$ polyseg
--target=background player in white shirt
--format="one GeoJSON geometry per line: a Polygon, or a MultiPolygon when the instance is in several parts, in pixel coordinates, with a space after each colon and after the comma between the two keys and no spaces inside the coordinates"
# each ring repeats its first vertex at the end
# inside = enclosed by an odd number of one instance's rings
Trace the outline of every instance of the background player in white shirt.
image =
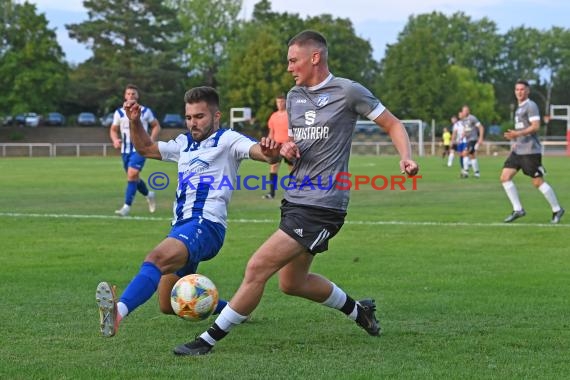
{"type": "MultiPolygon", "coordinates": [[[[121,153],[124,169],[127,175],[127,185],[125,191],[125,196],[124,205],[119,209],[114,212],[121,216],[128,216],[137,190],[146,197],[149,207],[151,213],[155,212],[156,206],[155,196],[154,192],[148,190],[144,180],[139,177],[145,163],[145,158],[137,152],[131,140],[129,126],[129,122],[123,106],[115,111],[112,124],[110,128],[110,137],[113,143],[114,148],[121,149],[121,153]]],[[[141,122],[146,133],[150,132],[150,136],[153,141],[157,141],[161,128],[151,109],[147,107],[141,106],[141,122]]],[[[126,86],[124,94],[124,101],[138,101],[139,97],[139,91],[136,85],[130,84],[126,86]]]]}
{"type": "MultiPolygon", "coordinates": [[[[100,325],[102,336],[112,337],[116,334],[120,321],[136,308],[145,302],[158,290],[160,308],[163,313],[174,314],[170,304],[170,291],[177,280],[188,274],[195,273],[200,262],[212,259],[220,251],[225,237],[227,210],[232,191],[236,186],[237,171],[242,160],[248,158],[269,163],[278,162],[280,144],[268,138],[264,138],[258,143],[245,136],[234,131],[220,128],[219,96],[212,87],[196,87],[185,94],[185,111],[186,125],[189,131],[168,142],[155,142],[145,133],[141,120],[142,107],[134,101],[125,101],[125,109],[130,122],[131,138],[138,152],[145,157],[178,163],[178,186],[173,208],[174,214],[173,225],[167,237],[147,254],[139,272],[129,284],[116,303],[113,286],[103,281],[97,286],[96,297],[100,313],[100,325]],[[210,177],[207,184],[201,180],[203,176],[214,176],[214,187],[210,177]]],[[[215,313],[219,313],[226,301],[220,301],[215,313]]]]}
{"type": "MultiPolygon", "coordinates": [[[[458,133],[458,129],[460,128],[458,116],[454,115],[450,118],[451,124],[450,128],[451,134],[451,147],[450,152],[448,157],[447,166],[450,167],[452,166],[455,155],[455,152],[457,152],[460,160],[460,165],[462,168],[462,158],[459,150],[459,145],[457,137],[458,133]]],[[[462,124],[461,127],[462,129],[462,124]]]]}

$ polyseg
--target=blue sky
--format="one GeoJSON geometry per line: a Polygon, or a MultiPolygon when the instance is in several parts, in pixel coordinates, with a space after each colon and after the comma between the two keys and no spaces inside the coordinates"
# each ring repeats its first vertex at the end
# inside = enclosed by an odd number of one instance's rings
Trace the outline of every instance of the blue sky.
{"type": "MultiPolygon", "coordinates": [[[[357,35],[369,41],[373,48],[374,57],[380,59],[384,54],[386,44],[396,43],[398,34],[407,22],[409,16],[435,11],[450,14],[461,11],[475,20],[486,17],[495,22],[500,32],[504,33],[513,27],[524,26],[542,29],[549,29],[554,26],[570,28],[570,0],[478,0],[474,1],[452,0],[403,0],[399,1],[387,0],[271,0],[272,10],[280,12],[297,13],[303,17],[328,13],[334,16],[351,19],[357,35]]],[[[50,28],[56,28],[58,40],[64,51],[69,62],[79,63],[92,56],[87,47],[70,39],[64,24],[78,23],[87,19],[87,14],[82,5],[83,0],[28,0],[36,5],[39,12],[45,14],[50,23],[50,28]]],[[[249,18],[257,0],[243,0],[242,17],[249,18]]]]}

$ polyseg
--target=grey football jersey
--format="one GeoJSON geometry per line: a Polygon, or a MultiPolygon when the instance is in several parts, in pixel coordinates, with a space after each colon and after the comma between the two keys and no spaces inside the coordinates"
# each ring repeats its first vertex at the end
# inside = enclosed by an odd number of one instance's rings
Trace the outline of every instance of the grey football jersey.
{"type": "Polygon", "coordinates": [[[476,126],[480,125],[480,121],[475,116],[470,114],[466,118],[462,119],[462,122],[464,126],[464,132],[466,140],[467,141],[477,141],[479,137],[479,130],[476,126]]]}
{"type": "MultiPolygon", "coordinates": [[[[526,101],[519,105],[515,113],[515,129],[519,130],[527,128],[530,126],[532,121],[540,120],[540,116],[538,107],[534,101],[527,99],[526,101]]],[[[515,145],[513,150],[515,153],[521,155],[542,153],[540,142],[536,133],[533,133],[528,135],[518,137],[514,139],[515,145]]]]}
{"type": "MultiPolygon", "coordinates": [[[[366,117],[373,111],[375,117],[386,109],[373,94],[359,83],[343,78],[336,78],[331,75],[326,81],[314,87],[292,87],[287,96],[287,110],[289,118],[289,133],[300,150],[300,158],[295,160],[289,183],[285,185],[285,200],[296,203],[346,211],[349,201],[349,194],[347,182],[337,185],[338,174],[348,172],[348,165],[354,128],[359,116],[366,117]]],[[[354,178],[343,177],[343,181],[350,180],[354,182],[354,178]]]]}

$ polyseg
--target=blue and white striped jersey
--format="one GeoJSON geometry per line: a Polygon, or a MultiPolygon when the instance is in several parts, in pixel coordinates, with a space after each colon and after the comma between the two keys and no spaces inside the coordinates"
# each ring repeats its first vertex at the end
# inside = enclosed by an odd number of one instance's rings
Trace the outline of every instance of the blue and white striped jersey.
{"type": "Polygon", "coordinates": [[[467,142],[464,133],[464,126],[463,122],[460,120],[453,125],[453,129],[452,132],[455,131],[455,141],[452,142],[458,144],[459,144],[467,142]]]}
{"type": "MultiPolygon", "coordinates": [[[[123,108],[119,108],[114,112],[113,121],[112,125],[118,125],[119,127],[122,142],[121,149],[121,153],[129,154],[136,151],[131,141],[130,135],[129,120],[123,108]]],[[[151,109],[145,106],[141,106],[141,120],[143,127],[148,134],[150,125],[156,119],[151,109]]]]}
{"type": "Polygon", "coordinates": [[[249,152],[255,141],[235,131],[226,129],[220,129],[201,142],[194,141],[190,133],[182,134],[167,142],[158,141],[158,147],[163,161],[178,162],[178,184],[173,209],[174,216],[173,224],[192,217],[202,217],[227,227],[227,209],[233,189],[237,187],[236,181],[239,166],[242,160],[249,158],[249,152]]]}

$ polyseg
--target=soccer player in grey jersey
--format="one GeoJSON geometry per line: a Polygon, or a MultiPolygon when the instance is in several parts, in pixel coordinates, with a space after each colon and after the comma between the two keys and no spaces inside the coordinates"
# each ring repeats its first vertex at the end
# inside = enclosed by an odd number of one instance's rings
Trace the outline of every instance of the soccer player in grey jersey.
{"type": "Polygon", "coordinates": [[[484,128],[478,118],[470,113],[470,108],[466,104],[462,108],[461,113],[463,117],[461,121],[464,127],[464,135],[466,142],[466,148],[463,153],[464,158],[462,163],[463,165],[462,178],[468,178],[468,172],[470,165],[472,168],[476,178],[480,178],[479,165],[476,156],[476,152],[479,146],[482,144],[484,136],[484,128]]]}
{"type": "Polygon", "coordinates": [[[530,88],[528,82],[524,80],[516,81],[514,92],[518,102],[518,107],[515,113],[515,129],[506,131],[503,137],[513,141],[512,150],[504,164],[500,179],[507,195],[513,206],[513,212],[503,221],[509,223],[526,215],[519,198],[515,183],[511,180],[521,168],[524,174],[532,178],[532,183],[544,196],[550,205],[552,210],[551,224],[558,224],[565,211],[559,204],[556,196],[550,185],[543,180],[545,172],[541,162],[542,154],[541,145],[537,135],[540,125],[540,115],[536,103],[529,99],[530,88]]]}
{"type": "Polygon", "coordinates": [[[328,242],[343,226],[349,199],[349,191],[340,189],[334,184],[338,174],[347,171],[353,130],[359,115],[373,120],[388,133],[400,155],[400,168],[403,174],[414,175],[418,172],[418,165],[411,158],[411,149],[408,136],[402,123],[388,110],[363,86],[351,80],[334,77],[329,71],[327,61],[327,42],[319,32],[305,31],[290,39],[288,53],[288,71],[293,75],[296,86],[291,89],[287,97],[287,108],[289,115],[289,134],[292,140],[283,144],[280,153],[294,164],[291,174],[292,184],[286,190],[281,209],[281,221],[278,230],[263,243],[249,260],[242,283],[230,302],[222,311],[212,326],[193,341],[176,347],[173,352],[178,355],[202,355],[208,353],[216,343],[227,335],[230,329],[246,320],[260,302],[266,284],[270,277],[278,272],[280,289],[286,294],[301,297],[340,310],[372,336],[378,336],[381,330],[375,315],[376,306],[373,299],[356,301],[336,285],[323,276],[309,272],[315,255],[328,249],[328,242]]]}

